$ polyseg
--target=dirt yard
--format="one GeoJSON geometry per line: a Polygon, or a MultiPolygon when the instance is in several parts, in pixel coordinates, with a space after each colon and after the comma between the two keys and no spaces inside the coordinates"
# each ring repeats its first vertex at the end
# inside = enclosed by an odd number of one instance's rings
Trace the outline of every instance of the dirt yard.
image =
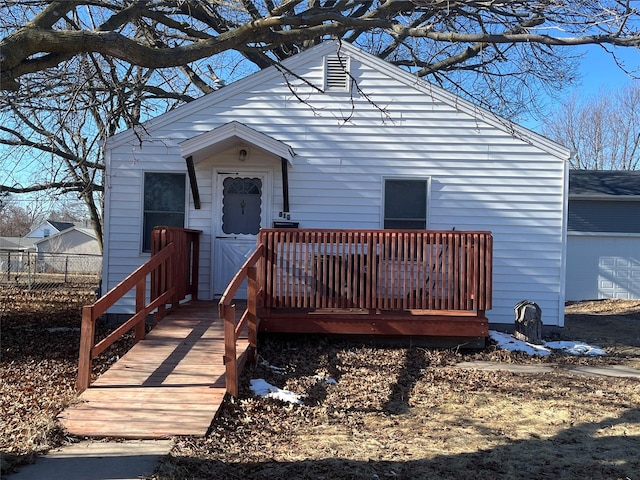
{"type": "MultiPolygon", "coordinates": [[[[567,306],[563,339],[580,340],[607,348],[607,357],[589,358],[555,355],[538,359],[489,347],[482,351],[439,350],[422,348],[375,347],[359,343],[313,338],[272,337],[261,341],[259,364],[245,371],[240,399],[227,401],[205,439],[177,438],[171,455],[162,462],[154,478],[159,480],[220,478],[227,479],[363,479],[470,478],[639,479],[640,463],[640,381],[631,379],[571,375],[561,368],[551,374],[519,374],[461,369],[454,366],[461,361],[490,360],[506,363],[562,363],[595,364],[619,363],[640,368],[640,301],[597,301],[567,306]],[[301,395],[302,404],[292,404],[252,395],[248,381],[258,378],[301,395]]],[[[1,441],[4,474],[52,447],[73,441],[54,422],[56,414],[72,401],[80,313],[72,297],[66,296],[36,309],[34,298],[19,300],[30,313],[2,312],[2,355],[0,370],[1,441]]]]}
{"type": "Polygon", "coordinates": [[[640,370],[640,301],[605,300],[574,303],[566,306],[565,313],[565,327],[562,332],[563,338],[576,340],[577,339],[597,345],[606,349],[610,360],[620,359],[621,363],[625,363],[640,370]]]}

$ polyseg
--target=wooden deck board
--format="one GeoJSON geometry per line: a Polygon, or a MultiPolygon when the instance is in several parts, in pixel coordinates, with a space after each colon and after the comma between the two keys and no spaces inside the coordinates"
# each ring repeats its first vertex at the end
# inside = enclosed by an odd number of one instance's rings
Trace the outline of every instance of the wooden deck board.
{"type": "MultiPolygon", "coordinates": [[[[164,438],[174,436],[204,436],[224,399],[226,391],[223,360],[224,348],[223,322],[218,318],[215,302],[194,302],[183,305],[172,311],[145,337],[80,395],[78,403],[71,406],[59,415],[58,420],[69,433],[80,436],[131,438],[164,438]]],[[[248,342],[242,338],[238,343],[238,351],[248,348],[248,342]]]]}

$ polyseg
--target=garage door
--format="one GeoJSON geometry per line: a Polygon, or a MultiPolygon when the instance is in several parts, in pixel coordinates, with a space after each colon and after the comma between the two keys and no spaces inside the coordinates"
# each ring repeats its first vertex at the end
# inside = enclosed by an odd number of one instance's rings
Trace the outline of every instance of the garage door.
{"type": "Polygon", "coordinates": [[[598,299],[607,298],[630,299],[640,299],[640,235],[613,235],[607,234],[597,235],[573,234],[568,235],[567,252],[566,300],[598,299]]]}

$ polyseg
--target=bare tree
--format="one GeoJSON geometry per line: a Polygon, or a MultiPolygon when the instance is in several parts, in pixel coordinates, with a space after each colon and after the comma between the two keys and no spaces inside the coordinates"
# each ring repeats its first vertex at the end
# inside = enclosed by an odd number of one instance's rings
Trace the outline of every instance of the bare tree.
{"type": "Polygon", "coordinates": [[[5,0],[7,12],[3,19],[0,65],[2,90],[18,90],[24,75],[49,69],[80,54],[97,53],[135,65],[156,69],[186,65],[234,50],[260,69],[331,37],[354,43],[395,64],[495,108],[522,108],[535,99],[538,88],[556,88],[572,80],[571,53],[558,47],[592,44],[624,47],[640,45],[639,12],[632,0],[568,1],[546,0],[483,0],[477,1],[427,0],[165,0],[160,2],[138,1],[113,2],[108,0],[22,1],[5,0]]]}
{"type": "Polygon", "coordinates": [[[550,115],[543,127],[543,133],[574,151],[571,166],[577,169],[608,170],[636,170],[640,165],[640,83],[633,82],[615,92],[602,92],[591,98],[580,98],[575,94],[562,104],[557,111],[550,115]]]}
{"type": "MultiPolygon", "coordinates": [[[[159,72],[146,68],[123,64],[119,61],[91,54],[83,54],[66,61],[61,66],[25,76],[22,89],[6,93],[0,100],[0,144],[12,150],[3,160],[2,168],[5,177],[0,185],[0,192],[19,194],[48,191],[62,198],[72,193],[85,204],[89,217],[100,244],[102,240],[103,146],[106,138],[120,130],[136,125],[147,118],[192,99],[189,89],[194,89],[194,76],[189,76],[185,66],[179,79],[176,72],[159,72]],[[23,175],[13,175],[17,172],[29,171],[29,177],[25,180],[23,175]]],[[[201,95],[203,90],[194,90],[196,95],[201,95]]]]}
{"type": "Polygon", "coordinates": [[[0,100],[0,144],[12,149],[12,155],[3,160],[3,166],[14,161],[9,171],[37,170],[40,175],[24,184],[13,178],[1,179],[0,191],[19,193],[49,190],[62,194],[74,193],[85,202],[98,238],[102,238],[103,141],[106,137],[210,91],[249,72],[270,66],[330,37],[355,45],[507,117],[536,109],[540,89],[555,92],[575,80],[575,60],[580,56],[567,46],[599,44],[615,57],[611,47],[640,47],[640,14],[631,0],[569,1],[545,0],[238,0],[88,1],[0,0],[0,88],[6,93],[0,100]]]}
{"type": "Polygon", "coordinates": [[[34,226],[39,217],[34,210],[29,210],[19,205],[11,195],[3,195],[0,199],[0,236],[11,237],[21,237],[27,234],[34,226]]]}

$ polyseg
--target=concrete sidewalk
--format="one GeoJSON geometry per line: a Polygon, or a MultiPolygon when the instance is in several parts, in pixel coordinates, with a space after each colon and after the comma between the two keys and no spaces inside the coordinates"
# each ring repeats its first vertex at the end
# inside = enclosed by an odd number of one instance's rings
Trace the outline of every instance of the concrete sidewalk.
{"type": "Polygon", "coordinates": [[[545,364],[514,364],[484,361],[473,361],[471,362],[464,362],[456,364],[453,368],[471,369],[497,371],[501,370],[516,373],[554,373],[563,372],[589,376],[598,376],[640,379],[640,370],[621,365],[581,366],[559,365],[551,363],[545,364]]]}
{"type": "Polygon", "coordinates": [[[141,440],[111,441],[89,440],[66,446],[50,451],[47,455],[38,457],[35,463],[21,467],[19,472],[6,476],[7,480],[139,480],[152,474],[161,458],[168,454],[174,443],[170,440],[141,440]]]}

